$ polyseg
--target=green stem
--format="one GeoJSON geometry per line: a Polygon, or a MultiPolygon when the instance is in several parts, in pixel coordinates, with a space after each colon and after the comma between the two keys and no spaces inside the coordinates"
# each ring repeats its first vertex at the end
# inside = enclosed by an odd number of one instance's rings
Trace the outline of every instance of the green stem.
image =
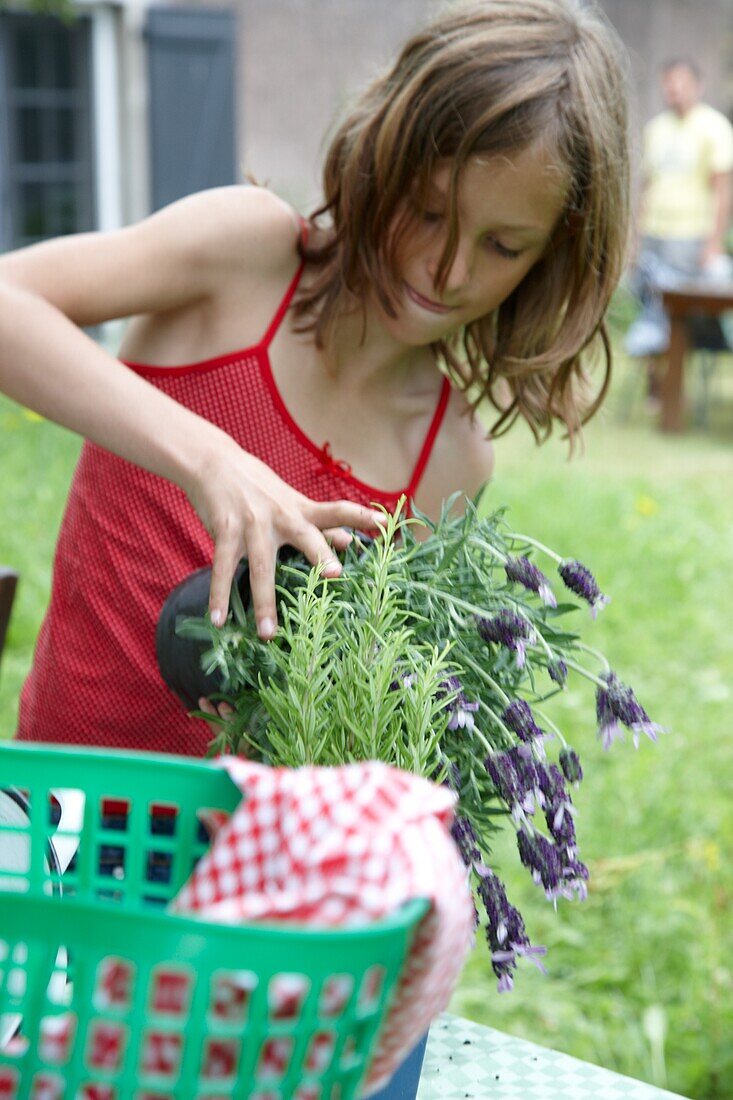
{"type": "Polygon", "coordinates": [[[562,659],[568,666],[589,680],[605,690],[607,690],[608,685],[605,681],[591,673],[582,666],[575,662],[566,655],[563,655],[562,659]]]}
{"type": "Polygon", "coordinates": [[[479,699],[479,706],[481,711],[485,711],[492,721],[506,736],[511,743],[513,743],[513,738],[511,733],[504,724],[499,717],[486,703],[479,699]]]}
{"type": "MultiPolygon", "coordinates": [[[[488,753],[492,754],[495,750],[475,724],[471,731],[471,736],[476,736],[488,753]]],[[[490,709],[484,705],[485,708],[490,715],[497,721],[496,717],[490,709]]]]}
{"type": "Polygon", "coordinates": [[[560,740],[563,746],[567,747],[567,742],[562,733],[555,723],[547,716],[546,712],[534,704],[534,709],[536,713],[546,725],[548,725],[560,740]]]}
{"type": "Polygon", "coordinates": [[[498,683],[476,662],[475,662],[466,651],[461,653],[461,660],[470,665],[473,669],[492,689],[500,698],[505,705],[509,705],[511,701],[510,697],[505,693],[498,683]]]}
{"type": "MultiPolygon", "coordinates": [[[[447,601],[457,607],[461,607],[472,614],[484,617],[492,613],[485,608],[481,608],[450,594],[442,591],[439,595],[439,599],[447,601]]],[[[414,588],[423,590],[433,595],[437,595],[433,587],[422,582],[408,582],[410,588],[414,588]]]]}
{"type": "Polygon", "coordinates": [[[517,542],[525,542],[540,550],[559,564],[563,562],[564,558],[537,540],[529,536],[515,532],[512,537],[517,542]]]}
{"type": "Polygon", "coordinates": [[[591,655],[599,662],[606,672],[610,672],[611,670],[610,666],[604,654],[598,650],[580,641],[576,641],[575,644],[576,648],[581,649],[591,655]]]}
{"type": "Polygon", "coordinates": [[[470,541],[474,544],[482,548],[503,564],[508,560],[508,556],[490,544],[481,539],[474,536],[469,536],[470,541]]]}
{"type": "Polygon", "coordinates": [[[469,621],[462,617],[458,612],[455,607],[449,604],[448,611],[451,618],[457,625],[463,629],[467,628],[469,624],[469,621]]]}
{"type": "Polygon", "coordinates": [[[534,631],[537,640],[549,659],[553,661],[555,660],[555,655],[541,633],[534,624],[530,623],[534,631]]]}

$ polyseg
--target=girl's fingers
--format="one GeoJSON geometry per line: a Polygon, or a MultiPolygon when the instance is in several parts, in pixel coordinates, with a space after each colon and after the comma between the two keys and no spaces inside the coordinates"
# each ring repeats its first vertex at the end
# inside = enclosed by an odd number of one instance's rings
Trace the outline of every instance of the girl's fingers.
{"type": "Polygon", "coordinates": [[[298,534],[295,538],[291,538],[291,542],[303,553],[312,565],[321,565],[322,576],[329,577],[338,577],[343,569],[341,563],[334,554],[334,550],[329,544],[323,532],[314,526],[310,525],[298,534]]]}
{"type": "Polygon", "coordinates": [[[319,503],[310,502],[311,506],[305,510],[306,519],[321,529],[329,529],[337,527],[349,527],[356,530],[373,531],[381,529],[386,521],[386,516],[383,512],[347,501],[343,500],[319,503]]]}
{"type": "Polygon", "coordinates": [[[276,550],[271,538],[265,536],[261,530],[257,528],[251,530],[248,535],[248,557],[249,579],[253,610],[259,637],[266,641],[273,637],[277,628],[277,616],[275,594],[275,561],[276,550]]]}
{"type": "Polygon", "coordinates": [[[231,589],[235,573],[241,554],[241,545],[238,539],[231,536],[223,535],[217,538],[215,542],[213,557],[209,601],[209,610],[212,623],[217,626],[224,625],[228,612],[231,589]]]}
{"type": "MultiPolygon", "coordinates": [[[[341,573],[341,565],[334,553],[346,549],[353,537],[347,527],[359,531],[376,531],[387,521],[384,513],[349,501],[317,502],[296,495],[296,508],[300,513],[297,537],[281,532],[280,543],[289,542],[302,551],[312,564],[322,563],[324,575],[334,577],[341,573]]],[[[272,639],[278,626],[275,596],[275,561],[277,544],[270,533],[279,530],[281,524],[267,525],[267,534],[261,523],[247,527],[246,538],[252,604],[259,636],[264,640],[272,639]]],[[[215,535],[209,602],[211,621],[218,626],[223,625],[228,614],[231,586],[243,548],[241,534],[233,530],[215,535]]]]}
{"type": "Polygon", "coordinates": [[[198,708],[211,716],[217,716],[223,719],[228,719],[236,712],[231,705],[224,701],[215,703],[207,697],[201,696],[198,701],[198,708]]]}
{"type": "MultiPolygon", "coordinates": [[[[201,697],[198,701],[198,705],[200,710],[208,714],[213,718],[217,716],[217,711],[213,703],[207,697],[201,697]]],[[[214,721],[206,722],[206,723],[213,737],[218,736],[221,731],[218,723],[214,721]]]]}
{"type": "MultiPolygon", "coordinates": [[[[201,696],[198,701],[198,709],[204,712],[212,717],[227,720],[235,713],[234,709],[227,703],[222,701],[218,704],[213,703],[209,698],[201,696]]],[[[218,735],[222,732],[219,722],[213,721],[206,723],[214,736],[218,735]]]]}
{"type": "Polygon", "coordinates": [[[323,533],[328,543],[337,551],[344,551],[352,543],[354,536],[348,531],[340,527],[323,530],[323,533]]]}

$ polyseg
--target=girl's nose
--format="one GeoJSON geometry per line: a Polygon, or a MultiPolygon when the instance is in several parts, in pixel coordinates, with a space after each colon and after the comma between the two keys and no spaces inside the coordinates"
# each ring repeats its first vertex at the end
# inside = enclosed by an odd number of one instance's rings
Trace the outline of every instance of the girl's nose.
{"type": "MultiPolygon", "coordinates": [[[[463,289],[471,279],[471,265],[470,250],[459,243],[458,248],[449,269],[445,283],[444,292],[454,292],[463,289]]],[[[442,252],[428,261],[428,272],[435,286],[442,252]]]]}

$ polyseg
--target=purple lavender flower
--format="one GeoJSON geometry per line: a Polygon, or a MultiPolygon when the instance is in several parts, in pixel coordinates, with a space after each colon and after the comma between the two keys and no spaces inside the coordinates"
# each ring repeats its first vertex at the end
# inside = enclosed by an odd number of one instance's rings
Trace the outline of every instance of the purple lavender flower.
{"type": "Polygon", "coordinates": [[[559,659],[555,661],[548,662],[547,669],[549,675],[551,679],[560,686],[563,687],[567,681],[568,671],[568,666],[563,660],[559,659]]]}
{"type": "Polygon", "coordinates": [[[560,800],[565,800],[570,801],[566,786],[564,777],[559,768],[553,764],[548,767],[541,765],[537,765],[538,781],[539,786],[548,802],[560,800]]]}
{"type": "Polygon", "coordinates": [[[523,826],[517,833],[518,847],[521,861],[530,871],[535,882],[543,887],[548,899],[555,901],[559,897],[571,898],[576,895],[582,899],[587,895],[586,883],[589,876],[587,867],[568,853],[567,848],[560,848],[539,833],[529,833],[523,826]]]}
{"type": "Polygon", "coordinates": [[[462,785],[460,768],[455,762],[450,760],[446,756],[441,758],[442,767],[437,768],[433,778],[436,781],[442,770],[446,773],[441,783],[455,793],[460,795],[462,785]]]}
{"type": "Polygon", "coordinates": [[[413,673],[402,672],[398,674],[398,679],[393,680],[390,685],[390,691],[396,691],[402,689],[411,689],[414,685],[416,677],[413,673]]]}
{"type": "Polygon", "coordinates": [[[492,642],[503,645],[516,653],[518,667],[522,668],[525,661],[526,644],[531,644],[535,639],[535,631],[529,622],[521,616],[505,608],[490,618],[477,617],[477,625],[478,633],[485,642],[492,642]]]}
{"type": "Polygon", "coordinates": [[[555,845],[545,837],[538,833],[530,833],[524,828],[520,828],[517,834],[517,842],[521,863],[530,870],[533,880],[543,887],[548,898],[554,899],[562,893],[563,866],[559,852],[555,845]]]}
{"type": "Polygon", "coordinates": [[[457,816],[451,827],[451,834],[456,844],[465,865],[470,868],[477,864],[482,864],[481,855],[478,845],[478,839],[471,821],[467,818],[457,816]]]}
{"type": "Polygon", "coordinates": [[[515,747],[505,752],[496,753],[486,758],[485,766],[497,793],[508,805],[515,820],[523,820],[526,814],[533,814],[537,805],[544,806],[544,798],[539,783],[538,766],[522,752],[521,747],[515,747]]]}
{"type": "Polygon", "coordinates": [[[602,594],[596,580],[590,570],[577,560],[565,560],[560,565],[558,571],[564,583],[569,589],[589,603],[591,611],[591,615],[595,618],[598,612],[609,602],[608,597],[602,594]]]}
{"type": "Polygon", "coordinates": [[[567,781],[578,784],[583,777],[583,772],[579,758],[576,752],[569,748],[563,748],[559,754],[559,760],[562,771],[567,781]]]}
{"type": "Polygon", "coordinates": [[[530,705],[524,700],[519,699],[511,702],[504,711],[502,715],[502,720],[507,727],[518,735],[523,742],[530,743],[536,739],[540,739],[545,736],[544,732],[536,723],[530,705]]]}
{"type": "Polygon", "coordinates": [[[635,748],[638,748],[640,737],[642,733],[655,743],[662,729],[652,721],[636,698],[632,689],[620,681],[612,671],[602,677],[607,687],[596,687],[596,709],[599,728],[598,733],[604,749],[608,750],[615,739],[623,739],[622,724],[632,731],[635,748]]]}
{"type": "Polygon", "coordinates": [[[546,821],[555,843],[566,855],[569,860],[574,860],[577,849],[577,841],[573,817],[571,812],[575,808],[569,803],[563,803],[547,805],[545,812],[546,821]]]}
{"type": "Polygon", "coordinates": [[[469,701],[463,690],[461,680],[456,676],[451,676],[442,682],[436,694],[439,699],[448,695],[453,696],[446,704],[445,708],[449,713],[448,729],[453,730],[460,728],[473,729],[474,725],[473,713],[479,709],[479,703],[469,701]]]}
{"type": "Polygon", "coordinates": [[[579,900],[584,900],[587,896],[587,882],[589,878],[589,871],[586,865],[577,859],[569,859],[565,865],[563,871],[564,879],[563,896],[570,898],[577,896],[579,900]]]}
{"type": "Polygon", "coordinates": [[[508,579],[513,582],[519,583],[529,590],[537,593],[545,604],[553,608],[557,606],[557,601],[552,590],[548,579],[537,566],[524,556],[518,557],[509,557],[505,563],[504,568],[508,579]]]}
{"type": "Polygon", "coordinates": [[[577,845],[573,816],[575,812],[563,775],[559,768],[553,764],[549,768],[538,767],[539,784],[545,799],[544,813],[548,827],[557,846],[564,851],[568,859],[574,859],[577,845]]]}
{"type": "Polygon", "coordinates": [[[485,761],[486,769],[498,795],[510,806],[521,801],[524,793],[520,788],[511,760],[508,753],[496,753],[487,757],[485,761]]]}
{"type": "Polygon", "coordinates": [[[546,953],[546,946],[532,946],[527,936],[523,920],[518,910],[509,903],[503,884],[488,868],[479,881],[478,892],[487,914],[486,936],[491,950],[492,967],[498,979],[498,992],[510,991],[513,987],[512,971],[516,969],[517,957],[525,956],[535,963],[542,972],[547,973],[539,959],[546,953]]]}
{"type": "Polygon", "coordinates": [[[617,714],[612,705],[610,695],[607,689],[599,686],[596,689],[596,713],[598,725],[598,736],[602,743],[603,749],[608,751],[615,740],[623,740],[624,736],[617,714]]]}

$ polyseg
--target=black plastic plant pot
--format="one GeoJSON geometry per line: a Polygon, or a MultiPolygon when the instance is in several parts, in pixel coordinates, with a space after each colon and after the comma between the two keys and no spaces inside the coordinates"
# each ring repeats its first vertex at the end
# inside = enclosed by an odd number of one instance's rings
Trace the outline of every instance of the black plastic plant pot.
{"type": "MultiPolygon", "coordinates": [[[[177,633],[177,626],[184,618],[202,618],[207,614],[211,576],[211,567],[204,567],[190,574],[171,591],[161,609],[156,630],[156,653],[159,670],[164,681],[188,710],[198,708],[200,697],[208,697],[222,690],[221,682],[216,674],[207,675],[202,668],[202,655],[211,647],[207,641],[177,633]]],[[[242,559],[235,572],[235,581],[245,609],[250,605],[250,593],[247,559],[242,559]]]]}
{"type": "MultiPolygon", "coordinates": [[[[222,683],[216,674],[207,675],[202,668],[202,656],[210,647],[208,641],[178,634],[177,627],[184,618],[203,618],[207,613],[212,568],[204,567],[190,574],[171,591],[161,609],[156,630],[156,653],[159,670],[164,681],[188,710],[198,708],[199,698],[212,696],[222,690],[222,683]]],[[[244,608],[248,609],[251,599],[247,558],[242,558],[235,573],[235,580],[244,608]]],[[[278,562],[288,562],[298,558],[305,563],[305,556],[292,546],[283,545],[278,552],[278,562]]],[[[361,533],[358,545],[363,550],[368,549],[375,540],[361,533]]]]}
{"type": "MultiPolygon", "coordinates": [[[[202,656],[210,647],[208,641],[178,634],[177,626],[184,618],[203,618],[207,612],[212,568],[204,567],[190,574],[171,591],[161,609],[156,630],[156,653],[159,670],[164,681],[188,710],[197,709],[201,697],[208,697],[221,691],[223,685],[217,674],[206,675],[202,667],[202,656]]],[[[251,599],[247,558],[242,558],[236,570],[234,579],[245,610],[249,607],[251,599]]],[[[284,562],[303,555],[291,546],[283,546],[278,553],[278,562],[284,562]]]]}

